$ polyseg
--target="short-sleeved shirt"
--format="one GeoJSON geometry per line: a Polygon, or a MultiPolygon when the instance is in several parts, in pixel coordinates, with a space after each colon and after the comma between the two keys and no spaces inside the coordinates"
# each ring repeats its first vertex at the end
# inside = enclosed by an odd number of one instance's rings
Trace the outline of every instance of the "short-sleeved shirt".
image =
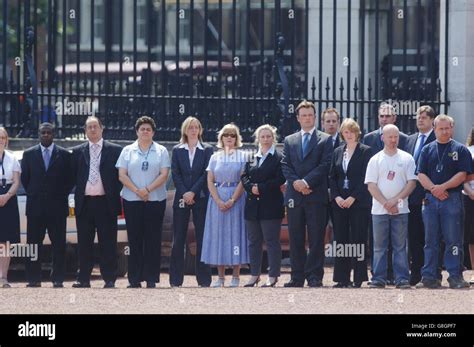
{"type": "MultiPolygon", "coordinates": [[[[399,194],[410,180],[418,180],[415,173],[416,167],[413,157],[407,152],[398,149],[396,154],[392,156],[387,155],[383,150],[374,155],[369,161],[366,173],[365,183],[376,183],[381,192],[386,199],[390,199],[399,194]]],[[[388,212],[379,201],[373,198],[372,211],[372,215],[381,215],[388,214],[388,212]]],[[[401,205],[398,206],[399,214],[404,214],[409,213],[408,202],[408,196],[403,201],[401,205]]]]}
{"type": "MultiPolygon", "coordinates": [[[[16,172],[21,173],[21,167],[18,160],[17,159],[12,152],[5,150],[4,149],[4,154],[3,165],[0,165],[0,184],[2,181],[2,179],[6,179],[6,184],[12,184],[13,182],[13,173],[16,172]]],[[[0,156],[0,158],[0,163],[2,160],[0,156]]]]}
{"type": "MultiPolygon", "coordinates": [[[[434,141],[423,148],[420,156],[418,168],[418,173],[422,173],[428,176],[435,185],[441,184],[447,181],[460,172],[472,173],[472,157],[470,152],[464,145],[454,140],[452,140],[446,144],[441,144],[436,141],[434,141]]],[[[462,191],[462,184],[458,186],[448,191],[462,191]]]]}
{"type": "MultiPolygon", "coordinates": [[[[127,174],[136,187],[140,189],[148,186],[159,176],[161,168],[170,168],[170,161],[167,149],[163,146],[155,142],[150,146],[149,151],[143,152],[139,149],[138,140],[132,144],[124,147],[116,164],[117,168],[127,169],[127,174]],[[148,170],[143,170],[146,166],[148,170]]],[[[166,184],[163,185],[149,193],[149,201],[161,201],[165,200],[167,195],[166,190],[166,184]]],[[[120,195],[127,201],[141,201],[140,197],[134,192],[124,186],[120,195]]]]}

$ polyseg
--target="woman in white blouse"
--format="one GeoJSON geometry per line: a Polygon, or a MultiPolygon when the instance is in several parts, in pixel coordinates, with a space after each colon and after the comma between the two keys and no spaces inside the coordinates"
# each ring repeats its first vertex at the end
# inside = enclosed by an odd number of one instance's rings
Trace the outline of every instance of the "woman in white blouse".
{"type": "MultiPolygon", "coordinates": [[[[1,226],[0,231],[0,243],[3,249],[9,249],[9,243],[20,243],[20,223],[18,205],[16,194],[20,183],[20,175],[21,169],[18,161],[11,152],[6,150],[8,143],[8,134],[5,128],[0,127],[0,222],[1,226]]],[[[0,259],[0,287],[9,289],[10,285],[8,282],[7,277],[10,260],[10,256],[2,256],[0,259]]]]}

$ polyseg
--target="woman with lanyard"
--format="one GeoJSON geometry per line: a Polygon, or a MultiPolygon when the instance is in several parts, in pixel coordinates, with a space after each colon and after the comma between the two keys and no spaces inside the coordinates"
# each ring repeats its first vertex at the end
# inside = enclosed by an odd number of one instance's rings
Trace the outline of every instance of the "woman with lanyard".
{"type": "Polygon", "coordinates": [[[237,149],[242,146],[239,128],[233,124],[227,124],[219,131],[217,147],[221,149],[210,158],[207,170],[208,174],[207,181],[211,197],[208,202],[205,223],[201,260],[205,263],[217,267],[219,278],[210,287],[223,287],[225,280],[225,266],[231,266],[233,270],[233,276],[229,287],[238,287],[240,282],[240,265],[249,263],[247,235],[244,218],[245,197],[241,197],[244,191],[240,178],[246,163],[245,153],[237,149]]]}
{"type": "MultiPolygon", "coordinates": [[[[11,152],[5,150],[8,144],[8,134],[5,128],[0,127],[0,218],[0,243],[4,250],[9,250],[9,243],[20,243],[20,222],[18,204],[16,193],[20,184],[20,175],[21,169],[18,161],[11,152]]],[[[10,288],[7,278],[8,270],[10,262],[10,257],[3,254],[0,258],[0,287],[5,288],[10,288]]]]}
{"type": "Polygon", "coordinates": [[[124,147],[116,165],[119,170],[119,178],[124,186],[122,192],[130,253],[128,263],[128,270],[129,288],[141,288],[141,281],[146,281],[147,288],[155,288],[160,279],[162,226],[166,205],[166,183],[170,166],[169,154],[166,148],[153,141],[156,126],[154,120],[146,115],[136,121],[135,127],[138,140],[132,144],[124,147]]]}
{"type": "Polygon", "coordinates": [[[359,143],[361,133],[359,125],[352,119],[348,118],[342,122],[339,132],[346,144],[334,150],[330,172],[330,186],[332,206],[334,215],[334,239],[336,244],[334,272],[333,279],[337,283],[334,288],[346,288],[351,286],[350,275],[352,267],[354,269],[353,286],[359,288],[363,282],[368,280],[367,271],[366,252],[371,201],[371,197],[364,182],[367,166],[372,154],[370,146],[359,143]],[[343,246],[344,250],[351,249],[360,250],[362,254],[345,254],[341,257],[336,252],[338,248],[343,246]]]}

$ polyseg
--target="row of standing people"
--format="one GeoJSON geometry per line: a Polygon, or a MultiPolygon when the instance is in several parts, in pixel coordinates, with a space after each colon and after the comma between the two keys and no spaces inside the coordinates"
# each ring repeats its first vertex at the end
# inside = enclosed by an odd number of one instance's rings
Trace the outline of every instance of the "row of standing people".
{"type": "MultiPolygon", "coordinates": [[[[268,125],[258,128],[255,136],[260,149],[252,163],[237,149],[241,144],[238,128],[233,124],[223,127],[218,136],[218,147],[225,149],[213,155],[213,148],[202,142],[202,126],[196,118],[189,118],[183,123],[181,143],[173,149],[172,164],[164,147],[153,142],[155,126],[152,118],[142,117],[136,123],[138,141],[123,149],[102,139],[102,127],[98,118],[88,118],[85,129],[89,142],[74,149],[72,157],[68,159],[67,151],[52,147],[53,128],[49,125],[40,126],[40,145],[26,152],[22,164],[22,181],[27,191],[28,243],[42,243],[46,227],[53,244],[53,286],[62,287],[64,261],[62,229],[67,213],[51,214],[67,209],[67,193],[74,184],[80,256],[80,272],[75,287],[89,287],[93,262],[92,249],[96,228],[101,252],[101,271],[107,288],[114,287],[115,277],[116,216],[120,211],[120,194],[121,184],[130,246],[129,269],[130,287],[139,287],[144,280],[150,288],[159,281],[161,232],[166,196],[165,183],[171,165],[176,189],[174,204],[174,240],[170,270],[170,285],[179,287],[183,281],[183,251],[189,217],[192,210],[198,249],[196,272],[199,286],[209,286],[211,281],[210,265],[218,266],[219,277],[212,286],[223,286],[225,266],[233,266],[232,286],[239,286],[239,266],[250,262],[252,277],[247,286],[256,285],[259,281],[263,239],[267,242],[270,270],[265,286],[275,286],[279,275],[281,253],[279,238],[281,220],[284,214],[283,196],[280,187],[287,180],[285,203],[288,209],[292,278],[286,287],[303,286],[305,278],[311,287],[322,286],[324,251],[324,235],[329,197],[327,178],[332,157],[330,178],[332,211],[334,218],[335,238],[338,243],[365,243],[369,221],[370,198],[364,180],[369,159],[376,151],[376,143],[390,141],[370,133],[364,139],[367,144],[373,136],[374,142],[370,148],[358,142],[360,131],[356,122],[346,121],[340,132],[346,143],[331,154],[340,136],[329,136],[315,129],[315,108],[311,103],[303,102],[297,107],[297,118],[303,130],[286,138],[283,157],[277,152],[274,145],[277,139],[275,129],[268,125]],[[73,168],[72,180],[60,176],[68,171],[68,165],[73,168]],[[53,188],[59,188],[48,203],[44,200],[53,188]],[[306,230],[308,234],[309,252],[304,251],[306,230]],[[56,160],[55,171],[51,170],[51,156],[56,160]],[[36,184],[29,185],[31,177],[36,178],[36,184]]],[[[356,261],[350,257],[336,257],[334,280],[342,287],[349,286],[350,267],[354,267],[354,284],[359,287],[367,278],[366,260],[356,261]]],[[[383,282],[386,269],[385,240],[377,230],[374,234],[376,248],[374,256],[377,262],[381,281],[373,280],[374,286],[383,282]]],[[[28,287],[40,286],[39,267],[38,262],[28,268],[28,287]]],[[[391,107],[380,107],[379,118],[382,130],[384,119],[396,118],[391,107]]],[[[331,119],[333,109],[323,115],[323,123],[331,119]]],[[[406,271],[397,284],[406,284],[406,271]]],[[[389,220],[399,213],[389,213],[389,220]]],[[[392,231],[392,239],[400,233],[392,231]]],[[[7,195],[14,195],[15,186],[7,195]]]]}

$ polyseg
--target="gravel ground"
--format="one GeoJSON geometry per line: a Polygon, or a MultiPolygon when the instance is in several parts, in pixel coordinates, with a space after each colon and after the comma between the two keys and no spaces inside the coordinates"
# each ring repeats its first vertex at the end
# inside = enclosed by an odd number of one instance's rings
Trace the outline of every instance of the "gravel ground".
{"type": "MultiPolygon", "coordinates": [[[[80,289],[70,288],[73,282],[72,278],[65,282],[65,289],[54,289],[50,283],[44,281],[42,288],[25,288],[25,282],[12,282],[12,289],[0,289],[0,314],[33,314],[37,313],[48,314],[205,314],[221,313],[226,314],[416,314],[474,314],[474,288],[467,290],[448,290],[446,279],[443,283],[444,288],[436,290],[416,289],[401,290],[391,287],[384,289],[369,289],[365,285],[359,289],[332,289],[332,268],[326,268],[323,288],[283,288],[283,284],[289,280],[289,273],[284,271],[276,288],[197,288],[194,276],[186,276],[184,286],[180,288],[169,288],[168,274],[162,274],[161,282],[156,289],[125,289],[128,283],[126,278],[119,279],[116,284],[118,289],[102,289],[103,283],[99,276],[93,276],[92,289],[80,289]]],[[[250,275],[241,275],[241,286],[248,281],[250,275]]],[[[469,279],[474,271],[467,271],[464,278],[469,279]]]]}

